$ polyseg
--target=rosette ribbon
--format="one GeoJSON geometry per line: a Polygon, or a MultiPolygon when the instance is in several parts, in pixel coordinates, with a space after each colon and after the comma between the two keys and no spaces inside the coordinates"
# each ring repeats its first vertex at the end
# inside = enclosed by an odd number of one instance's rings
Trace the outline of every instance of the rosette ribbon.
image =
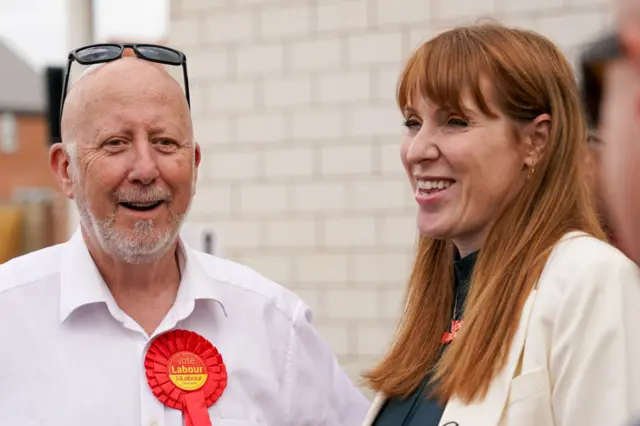
{"type": "Polygon", "coordinates": [[[155,396],[166,406],[182,411],[186,426],[212,426],[211,420],[208,413],[208,407],[215,403],[225,390],[227,383],[227,372],[221,355],[218,351],[208,340],[192,331],[176,329],[163,334],[154,339],[147,352],[144,364],[148,383],[155,396]]]}

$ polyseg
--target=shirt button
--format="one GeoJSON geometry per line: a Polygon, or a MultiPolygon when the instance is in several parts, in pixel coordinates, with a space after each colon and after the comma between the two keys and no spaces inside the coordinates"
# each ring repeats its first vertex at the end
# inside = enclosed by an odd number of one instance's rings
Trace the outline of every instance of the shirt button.
{"type": "Polygon", "coordinates": [[[151,418],[149,422],[149,426],[158,426],[158,420],[157,422],[156,418],[151,418]]]}

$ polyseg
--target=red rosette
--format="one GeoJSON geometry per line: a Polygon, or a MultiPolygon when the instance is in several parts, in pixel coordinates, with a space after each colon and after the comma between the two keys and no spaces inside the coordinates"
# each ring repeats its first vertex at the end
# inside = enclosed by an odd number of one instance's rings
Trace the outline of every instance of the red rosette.
{"type": "Polygon", "coordinates": [[[451,331],[449,332],[444,332],[444,334],[441,340],[441,343],[444,344],[452,342],[456,337],[462,326],[463,322],[462,320],[452,320],[451,327],[451,331]]]}
{"type": "Polygon", "coordinates": [[[208,340],[192,331],[176,329],[158,336],[151,344],[147,352],[144,364],[148,383],[155,396],[166,406],[183,411],[186,426],[211,426],[207,408],[216,402],[225,390],[227,383],[227,372],[221,355],[218,351],[208,340]]]}

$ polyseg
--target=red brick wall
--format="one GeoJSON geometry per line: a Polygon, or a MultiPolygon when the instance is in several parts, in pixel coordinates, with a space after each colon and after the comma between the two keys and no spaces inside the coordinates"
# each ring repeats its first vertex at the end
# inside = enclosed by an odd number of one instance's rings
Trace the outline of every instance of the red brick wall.
{"type": "Polygon", "coordinates": [[[0,152],[0,201],[9,202],[17,188],[46,188],[51,189],[57,193],[59,198],[54,202],[53,215],[54,231],[52,235],[51,244],[66,240],[66,206],[62,199],[58,185],[49,167],[49,160],[48,129],[45,115],[16,115],[18,146],[17,152],[9,154],[0,152]]]}
{"type": "Polygon", "coordinates": [[[17,117],[18,151],[12,154],[7,154],[0,152],[0,169],[2,177],[0,181],[0,199],[9,199],[12,195],[15,188],[20,187],[35,187],[58,188],[49,166],[47,137],[48,133],[45,117],[36,115],[23,115],[17,117]]]}

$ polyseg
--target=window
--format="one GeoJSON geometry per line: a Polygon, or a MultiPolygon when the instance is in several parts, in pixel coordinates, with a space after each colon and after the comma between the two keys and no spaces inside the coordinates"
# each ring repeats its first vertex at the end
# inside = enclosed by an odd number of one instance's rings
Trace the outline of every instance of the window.
{"type": "Polygon", "coordinates": [[[11,113],[2,113],[0,116],[0,153],[10,154],[14,153],[18,150],[17,127],[15,116],[11,113]]]}

